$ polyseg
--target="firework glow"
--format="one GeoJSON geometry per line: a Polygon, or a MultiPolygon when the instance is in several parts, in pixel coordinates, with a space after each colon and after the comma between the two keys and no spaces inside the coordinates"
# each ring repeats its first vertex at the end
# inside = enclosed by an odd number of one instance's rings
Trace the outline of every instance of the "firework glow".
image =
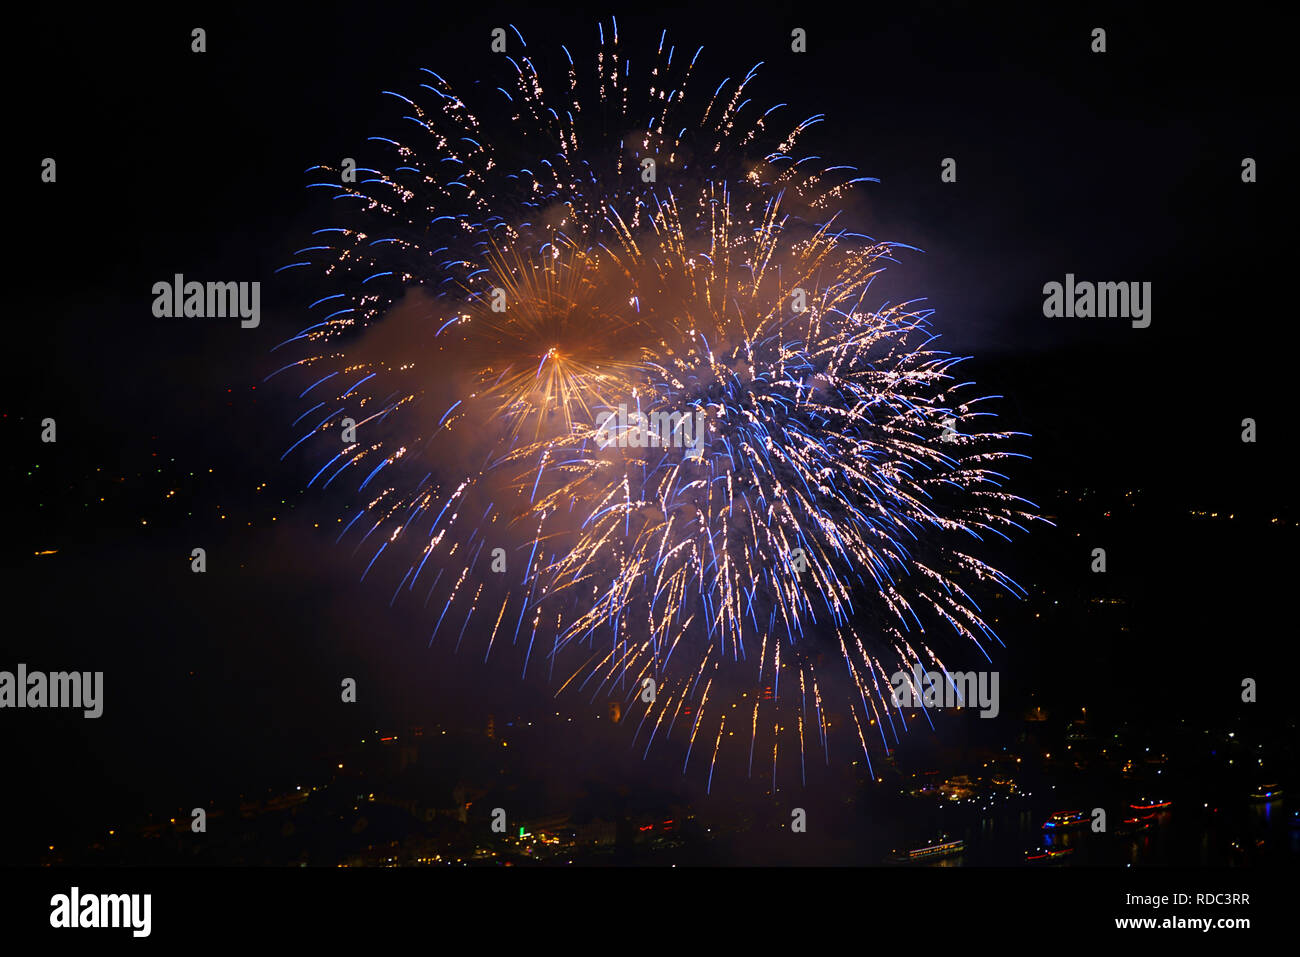
{"type": "Polygon", "coordinates": [[[759,68],[715,85],[696,78],[700,50],[678,50],[665,34],[632,63],[613,23],[600,25],[592,70],[559,47],[538,68],[518,30],[497,60],[502,82],[476,84],[474,108],[444,78],[425,70],[415,91],[385,94],[401,113],[396,130],[370,140],[373,166],[313,166],[310,187],[331,194],[334,217],[286,267],[320,287],[306,328],[274,349],[288,362],[271,375],[300,376],[302,409],[284,454],[309,461],[307,489],[347,489],[357,504],[338,539],[356,549],[363,580],[391,576],[392,600],[423,603],[434,642],[468,654],[516,654],[520,674],[544,676],[557,693],[618,702],[638,751],[676,744],[684,771],[711,785],[721,761],[776,789],[779,759],[795,762],[804,781],[809,758],[855,760],[894,746],[907,727],[891,697],[890,676],[974,653],[985,662],[999,640],[978,606],[980,589],[1024,595],[1019,585],[975,554],[1037,520],[1033,504],[1003,489],[1015,432],[980,430],[993,413],[956,371],[962,359],[939,349],[922,300],[874,303],[872,285],[905,246],[850,231],[850,196],[871,178],[808,154],[802,144],[822,117],[791,120],[789,107],[751,99],[759,68]]]}

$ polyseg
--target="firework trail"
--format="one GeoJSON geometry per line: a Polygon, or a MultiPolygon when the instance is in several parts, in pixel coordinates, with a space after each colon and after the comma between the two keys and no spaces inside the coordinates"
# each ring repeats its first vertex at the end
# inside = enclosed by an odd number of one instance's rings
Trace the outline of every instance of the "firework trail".
{"type": "Polygon", "coordinates": [[[832,724],[847,729],[870,769],[871,738],[889,748],[906,728],[890,698],[890,675],[918,664],[947,673],[940,650],[998,642],[971,593],[977,584],[1023,594],[1014,582],[967,550],[1023,527],[1033,504],[1002,490],[1007,432],[976,432],[981,403],[953,373],[960,359],[935,348],[927,311],[914,302],[868,306],[871,284],[900,247],[848,231],[840,219],[857,171],[802,154],[801,140],[819,116],[790,125],[783,104],[759,108],[748,94],[759,68],[696,94],[695,61],[662,38],[647,65],[634,70],[612,25],[600,28],[594,76],[583,78],[564,47],[559,94],[549,95],[518,31],[518,53],[498,55],[507,77],[477,113],[430,70],[412,95],[389,93],[401,110],[400,134],[372,138],[381,157],[355,171],[313,166],[311,187],[332,193],[339,215],[284,269],[308,270],[329,291],[311,304],[312,323],[278,347],[305,386],[290,453],[311,458],[309,489],[343,485],[357,493],[358,508],[338,538],[354,542],[369,577],[379,567],[431,613],[430,644],[516,650],[522,673],[543,672],[559,692],[622,700],[639,750],[674,739],[711,788],[724,737],[749,739],[736,750],[748,774],[770,746],[775,790],[778,753],[797,746],[802,780],[810,742],[830,761],[832,724]]]}

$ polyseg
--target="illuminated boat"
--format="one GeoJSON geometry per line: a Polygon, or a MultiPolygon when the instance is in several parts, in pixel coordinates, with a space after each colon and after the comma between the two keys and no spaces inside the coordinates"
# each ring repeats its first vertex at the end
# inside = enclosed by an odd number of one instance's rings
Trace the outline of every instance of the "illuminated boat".
{"type": "Polygon", "coordinates": [[[961,853],[964,849],[964,840],[947,840],[940,838],[939,840],[904,852],[895,852],[892,856],[893,861],[911,863],[937,859],[961,853]]]}
{"type": "Polygon", "coordinates": [[[1258,801],[1267,802],[1280,799],[1283,794],[1283,788],[1279,785],[1275,783],[1262,785],[1251,792],[1250,796],[1253,801],[1258,801]]]}
{"type": "Polygon", "coordinates": [[[1049,847],[1040,846],[1025,852],[1025,863],[1044,863],[1060,859],[1074,853],[1074,847],[1055,846],[1049,847]]]}
{"type": "Polygon", "coordinates": [[[1153,799],[1143,798],[1129,805],[1131,809],[1137,812],[1139,817],[1146,818],[1152,817],[1171,808],[1173,802],[1159,798],[1153,799]]]}
{"type": "Polygon", "coordinates": [[[1116,826],[1116,834],[1123,836],[1136,834],[1150,829],[1152,825],[1150,820],[1134,816],[1123,820],[1116,826]]]}
{"type": "Polygon", "coordinates": [[[1066,830],[1086,826],[1090,823],[1090,816],[1085,811],[1059,811],[1054,813],[1042,826],[1044,830],[1066,830]]]}

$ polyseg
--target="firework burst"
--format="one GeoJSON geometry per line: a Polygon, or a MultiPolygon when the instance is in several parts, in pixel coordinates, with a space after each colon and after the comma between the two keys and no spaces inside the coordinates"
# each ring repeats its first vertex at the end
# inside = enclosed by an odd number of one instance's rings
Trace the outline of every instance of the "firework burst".
{"type": "Polygon", "coordinates": [[[313,167],[314,186],[333,192],[340,215],[285,269],[305,268],[334,290],[312,303],[314,322],[278,348],[299,350],[288,366],[307,381],[294,450],[320,463],[308,486],[346,485],[358,492],[358,508],[341,535],[364,549],[364,578],[380,566],[431,611],[431,642],[517,649],[522,672],[544,671],[558,692],[621,700],[638,749],[678,739],[685,772],[696,766],[711,785],[724,737],[744,740],[741,764],[775,784],[779,754],[795,750],[803,778],[811,742],[830,760],[832,723],[844,727],[869,766],[872,738],[888,748],[905,728],[890,700],[890,675],[916,663],[946,671],[941,655],[998,642],[972,594],[982,584],[1019,594],[1018,585],[967,550],[1021,528],[1033,506],[1002,489],[1007,433],[974,430],[983,413],[952,372],[959,359],[935,348],[927,311],[914,302],[869,306],[871,285],[900,247],[848,231],[842,210],[851,189],[868,178],[801,154],[800,139],[821,117],[782,125],[783,105],[759,109],[747,93],[758,68],[691,103],[697,52],[687,60],[663,37],[643,74],[624,59],[615,29],[601,29],[594,77],[584,82],[565,48],[561,92],[552,102],[529,55],[500,57],[509,74],[483,120],[442,78],[426,70],[417,95],[397,94],[407,138],[373,138],[384,157],[349,179],[341,170],[313,167]],[[338,444],[345,418],[356,422],[355,441],[338,444]]]}

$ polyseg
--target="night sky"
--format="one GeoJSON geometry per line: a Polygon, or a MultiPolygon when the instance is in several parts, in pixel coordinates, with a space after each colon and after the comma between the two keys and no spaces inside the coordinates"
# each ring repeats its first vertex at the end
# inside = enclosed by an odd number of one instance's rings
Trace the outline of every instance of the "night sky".
{"type": "MultiPolygon", "coordinates": [[[[339,501],[303,491],[302,464],[282,461],[297,396],[263,379],[280,364],[268,350],[304,326],[310,281],[274,273],[324,217],[302,171],[350,154],[393,121],[380,90],[411,88],[422,65],[460,84],[484,75],[490,28],[515,23],[538,56],[591,56],[600,8],[556,14],[491,5],[314,4],[294,8],[61,14],[39,4],[15,12],[11,35],[35,70],[9,82],[10,128],[18,129],[5,376],[0,389],[7,511],[3,579],[9,616],[0,666],[106,671],[105,717],[26,711],[0,715],[7,765],[25,784],[5,796],[30,823],[0,858],[24,861],[48,835],[217,792],[277,786],[314,767],[342,740],[374,730],[545,715],[556,724],[523,758],[559,801],[579,782],[697,792],[671,779],[672,762],[643,761],[580,700],[553,703],[543,681],[519,682],[516,667],[427,649],[428,622],[418,605],[389,607],[391,582],[359,582],[359,555],[334,543],[339,501]],[[262,281],[262,325],[253,331],[227,320],[154,318],[151,286],[173,277],[262,281]],[[338,707],[339,676],[356,676],[363,693],[353,712],[338,707]],[[190,574],[189,552],[205,546],[210,572],[190,574]],[[208,53],[189,52],[192,27],[207,29],[208,53]],[[43,157],[57,159],[57,184],[38,182],[43,157]],[[57,420],[57,444],[40,443],[40,420],[57,420]]],[[[624,44],[654,44],[664,26],[682,47],[705,46],[698,69],[712,84],[764,60],[755,94],[804,115],[825,112],[815,150],[882,180],[861,190],[852,213],[863,232],[922,248],[889,270],[882,296],[927,296],[945,347],[973,357],[963,368],[997,404],[1003,426],[1032,434],[1014,486],[1057,520],[996,556],[1033,596],[1003,610],[1005,707],[1087,707],[1134,718],[1232,712],[1242,676],[1260,679],[1261,709],[1282,718],[1296,662],[1290,613],[1296,540],[1291,399],[1296,336],[1280,229],[1288,174],[1279,142],[1293,112],[1280,84],[1282,31],[1260,11],[1211,19],[1109,7],[988,11],[966,4],[824,10],[664,3],[618,19],[624,44]],[[1069,273],[1081,280],[1152,282],[1152,323],[1043,318],[1042,286],[1069,273]],[[1098,594],[1126,600],[1125,632],[1084,613],[1098,594]],[[1102,584],[1088,571],[1089,551],[1106,546],[1111,570],[1102,584]],[[1092,27],[1108,29],[1108,53],[1088,52],[1092,27]],[[809,53],[789,52],[791,28],[808,30],[809,53]],[[940,183],[942,158],[958,159],[958,183],[940,183]],[[1242,157],[1259,161],[1259,183],[1241,182],[1242,157]],[[1258,421],[1258,443],[1240,441],[1242,418],[1258,421]],[[1192,511],[1231,513],[1232,520],[1193,520],[1192,511]]]]}

